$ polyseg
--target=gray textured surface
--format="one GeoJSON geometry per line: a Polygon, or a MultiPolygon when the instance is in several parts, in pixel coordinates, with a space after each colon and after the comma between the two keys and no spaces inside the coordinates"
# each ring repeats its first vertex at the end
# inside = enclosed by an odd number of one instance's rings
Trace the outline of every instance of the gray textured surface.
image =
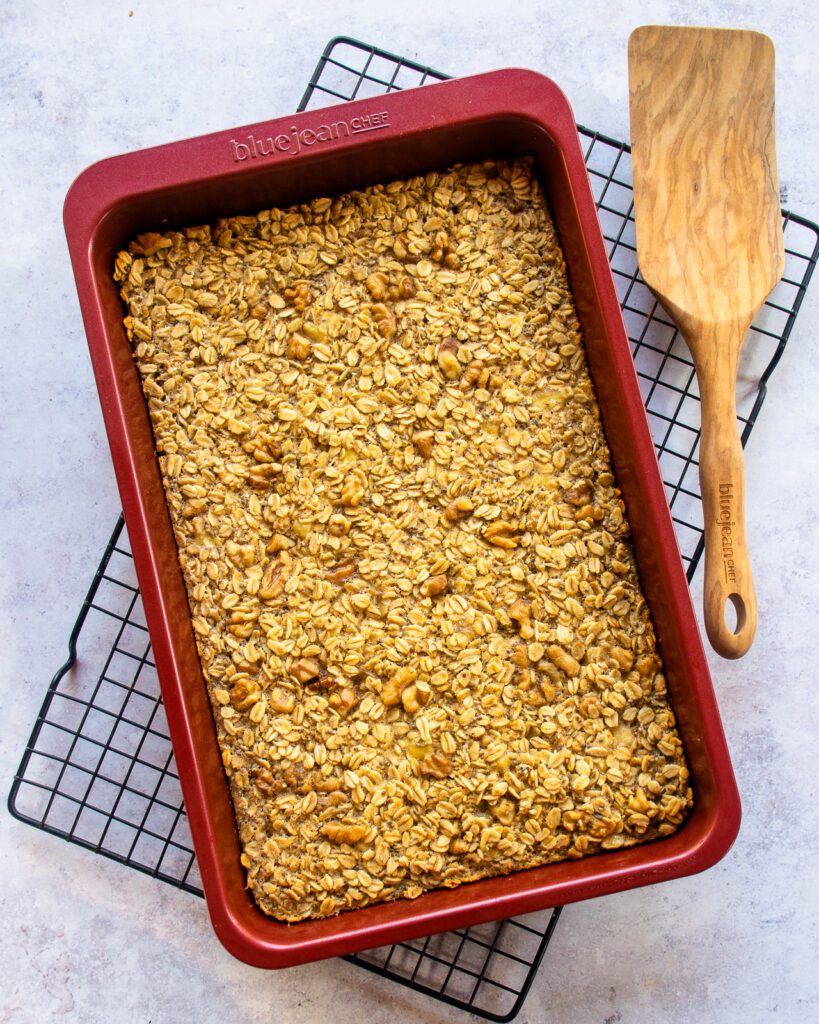
{"type": "MultiPolygon", "coordinates": [[[[0,380],[0,650],[0,779],[6,792],[49,677],[63,658],[65,640],[119,505],[62,232],[61,204],[72,178],[95,159],[121,151],[258,120],[294,109],[317,57],[330,35],[348,33],[460,75],[508,65],[529,66],[555,77],[571,99],[578,120],[618,138],[628,135],[626,39],[633,26],[650,22],[752,27],[771,34],[776,46],[779,174],[790,208],[819,220],[815,42],[819,23],[815,6],[799,3],[612,2],[552,3],[346,3],[344,15],[328,0],[289,7],[279,3],[153,2],[97,2],[6,1],[0,9],[0,304],[3,341],[0,380]]],[[[819,362],[819,280],[805,305],[748,450],[749,528],[759,593],[760,627],[756,645],[742,662],[711,663],[745,808],[741,836],[726,860],[703,876],[574,906],[566,912],[519,1021],[570,1024],[808,1021],[819,1019],[817,871],[811,867],[819,825],[813,751],[819,725],[815,682],[819,537],[814,507],[819,427],[814,371],[819,362]]],[[[244,967],[224,953],[210,930],[202,902],[1,816],[0,821],[1,1021],[164,1022],[322,1022],[349,1019],[428,1022],[465,1019],[464,1015],[336,961],[270,974],[244,967]]]]}

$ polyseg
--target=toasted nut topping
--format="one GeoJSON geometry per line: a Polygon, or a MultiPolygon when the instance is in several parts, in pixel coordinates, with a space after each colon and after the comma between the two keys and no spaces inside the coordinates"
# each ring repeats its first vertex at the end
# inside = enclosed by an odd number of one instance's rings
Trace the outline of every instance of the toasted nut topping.
{"type": "Polygon", "coordinates": [[[348,687],[344,687],[338,691],[331,694],[329,698],[330,705],[345,714],[351,710],[356,705],[356,696],[355,691],[348,687]]]}
{"type": "Polygon", "coordinates": [[[298,312],[302,312],[307,306],[310,300],[310,287],[308,282],[304,281],[296,282],[293,287],[286,288],[284,292],[284,297],[287,302],[291,303],[298,312]]]}
{"type": "Polygon", "coordinates": [[[610,652],[610,656],[616,663],[621,670],[626,673],[630,672],[634,664],[634,657],[632,653],[621,647],[613,647],[610,652]]]}
{"type": "Polygon", "coordinates": [[[304,658],[296,661],[290,666],[290,673],[295,679],[301,683],[306,683],[319,678],[322,672],[321,667],[317,661],[311,658],[304,658]]]}
{"type": "Polygon", "coordinates": [[[469,497],[462,495],[452,501],[447,507],[444,512],[444,517],[451,522],[455,522],[469,517],[474,510],[474,503],[469,497]]]}
{"type": "Polygon", "coordinates": [[[349,520],[343,515],[339,514],[334,514],[330,516],[328,523],[328,532],[334,536],[341,536],[345,535],[349,532],[350,526],[349,520]]]}
{"type": "Polygon", "coordinates": [[[530,663],[526,647],[524,645],[520,645],[515,648],[510,659],[513,665],[520,669],[529,669],[530,663]]]}
{"type": "Polygon", "coordinates": [[[246,711],[253,707],[260,698],[261,693],[257,683],[245,675],[234,677],[230,693],[230,702],[238,711],[246,711]]]}
{"type": "Polygon", "coordinates": [[[312,783],[312,787],[316,792],[325,793],[330,793],[338,791],[342,786],[338,779],[328,778],[318,773],[313,776],[312,783]]]}
{"type": "Polygon", "coordinates": [[[158,234],[154,231],[149,231],[145,234],[140,234],[135,243],[133,241],[129,247],[131,252],[138,256],[153,256],[162,249],[169,249],[173,244],[170,239],[162,234],[158,234]]]}
{"type": "Polygon", "coordinates": [[[520,535],[522,531],[505,521],[500,520],[492,523],[484,529],[483,536],[486,541],[495,546],[507,549],[512,549],[518,546],[520,535]]]}
{"type": "Polygon", "coordinates": [[[508,610],[509,619],[517,623],[520,635],[523,640],[530,640],[534,635],[534,630],[531,621],[531,607],[527,602],[518,597],[508,610]]]}
{"type": "Polygon", "coordinates": [[[485,387],[488,382],[489,376],[489,371],[485,369],[483,363],[479,360],[472,360],[466,367],[462,375],[459,386],[463,390],[467,390],[471,385],[476,385],[485,387]]]}
{"type": "Polygon", "coordinates": [[[327,579],[334,583],[340,583],[352,577],[356,573],[357,566],[355,561],[351,560],[340,563],[325,574],[327,579]]]}
{"type": "Polygon", "coordinates": [[[294,334],[288,343],[287,352],[287,356],[291,359],[299,361],[304,361],[309,357],[311,350],[311,343],[305,338],[298,334],[294,334]]]}
{"type": "Polygon", "coordinates": [[[225,545],[225,552],[230,560],[238,567],[248,567],[254,564],[256,560],[256,551],[254,545],[250,544],[241,544],[228,540],[225,545]]]}
{"type": "Polygon", "coordinates": [[[334,822],[328,822],[320,828],[321,833],[332,842],[338,844],[355,844],[362,840],[367,834],[369,830],[366,825],[351,825],[334,822]]]}
{"type": "Polygon", "coordinates": [[[281,792],[286,788],[283,782],[279,780],[274,780],[270,771],[263,770],[255,773],[254,778],[254,783],[263,794],[269,797],[281,792]]]}
{"type": "Polygon", "coordinates": [[[452,771],[452,763],[449,757],[438,753],[430,753],[425,756],[419,765],[420,770],[422,774],[431,776],[440,779],[446,778],[452,771]]]}
{"type": "Polygon", "coordinates": [[[449,583],[446,574],[438,574],[427,579],[424,584],[424,592],[427,597],[435,597],[441,595],[448,589],[449,583]]]}
{"type": "Polygon", "coordinates": [[[258,597],[264,600],[273,600],[283,591],[287,576],[288,569],[286,564],[282,561],[275,561],[270,563],[264,572],[258,592],[258,597]]]}
{"type": "Polygon", "coordinates": [[[458,347],[458,343],[456,339],[452,338],[447,338],[439,347],[437,358],[438,364],[447,379],[452,380],[457,379],[461,374],[463,368],[455,353],[458,347]]]}
{"type": "Polygon", "coordinates": [[[289,714],[293,709],[295,703],[295,699],[293,694],[286,691],[279,687],[277,687],[272,690],[268,699],[268,704],[271,711],[280,714],[289,714]]]}
{"type": "Polygon", "coordinates": [[[589,480],[583,479],[565,493],[565,499],[567,503],[577,506],[584,506],[588,504],[593,491],[592,485],[589,480]]]}
{"type": "Polygon", "coordinates": [[[147,233],[137,237],[136,241],[131,243],[129,250],[133,254],[149,257],[154,255],[162,249],[169,248],[172,244],[171,239],[166,236],[155,233],[147,233]]]}
{"type": "Polygon", "coordinates": [[[381,695],[382,702],[388,706],[393,706],[401,703],[401,696],[405,688],[415,681],[416,675],[414,671],[408,668],[401,668],[396,671],[382,688],[381,695]]]}
{"type": "Polygon", "coordinates": [[[377,272],[370,275],[366,280],[366,286],[371,296],[375,301],[380,303],[388,297],[388,278],[386,274],[382,272],[377,272]]]}
{"type": "Polygon", "coordinates": [[[341,497],[342,505],[354,508],[359,506],[365,495],[365,484],[363,474],[357,470],[347,475],[342,486],[341,497]]]}
{"type": "Polygon", "coordinates": [[[434,434],[431,430],[413,433],[412,440],[414,445],[424,458],[428,458],[432,453],[434,438],[434,434]]]}
{"type": "Polygon", "coordinates": [[[601,509],[596,509],[591,505],[585,505],[579,507],[575,510],[574,517],[577,520],[585,520],[600,521],[603,517],[603,513],[601,509]]]}
{"type": "Polygon", "coordinates": [[[410,243],[406,234],[402,232],[397,235],[393,244],[393,255],[400,261],[406,263],[413,263],[418,258],[412,254],[409,249],[410,243]]]}
{"type": "Polygon", "coordinates": [[[510,607],[508,611],[509,618],[521,624],[530,621],[531,617],[531,606],[527,602],[518,597],[510,607]]]}
{"type": "Polygon", "coordinates": [[[414,714],[429,702],[430,696],[428,691],[420,689],[418,685],[412,685],[403,690],[401,697],[401,702],[406,712],[410,714],[414,714]]]}
{"type": "Polygon", "coordinates": [[[459,265],[459,261],[455,251],[455,246],[445,231],[438,231],[434,237],[430,254],[431,259],[438,263],[442,263],[450,269],[457,269],[459,265]]]}
{"type": "Polygon", "coordinates": [[[412,278],[404,274],[401,278],[398,284],[398,298],[404,300],[412,298],[416,295],[416,287],[412,278]]]}
{"type": "Polygon", "coordinates": [[[388,339],[392,338],[396,332],[396,322],[394,314],[385,304],[380,303],[372,306],[372,315],[378,331],[381,336],[388,339]]]}
{"type": "Polygon", "coordinates": [[[258,491],[265,491],[269,489],[274,475],[277,470],[274,466],[263,466],[250,472],[247,476],[247,481],[251,488],[258,491]]]}
{"type": "Polygon", "coordinates": [[[640,676],[645,678],[651,676],[659,667],[657,660],[652,654],[639,659],[637,662],[637,670],[640,676]]]}
{"type": "Polygon", "coordinates": [[[556,645],[550,645],[546,652],[552,663],[569,677],[574,677],[578,675],[580,671],[580,665],[575,659],[562,648],[556,645]]]}
{"type": "Polygon", "coordinates": [[[253,456],[254,460],[264,463],[272,463],[280,456],[281,452],[280,446],[275,438],[267,434],[261,434],[250,440],[243,443],[242,447],[244,451],[253,456]]]}

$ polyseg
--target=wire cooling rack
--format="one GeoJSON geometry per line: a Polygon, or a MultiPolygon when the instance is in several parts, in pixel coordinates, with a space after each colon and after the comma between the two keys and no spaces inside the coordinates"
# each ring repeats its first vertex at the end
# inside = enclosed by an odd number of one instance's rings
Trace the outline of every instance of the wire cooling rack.
{"type": "MultiPolygon", "coordinates": [[[[8,806],[17,818],[195,894],[202,893],[126,531],[121,517],[108,543],[69,640],[69,656],[52,681],[15,778],[8,806]]],[[[580,127],[587,165],[688,576],[692,577],[703,548],[702,514],[697,473],[699,403],[694,368],[685,345],[637,274],[629,149],[626,144],[580,127]]],[[[556,909],[369,951],[347,958],[362,967],[489,1020],[510,1021],[520,1009],[548,945],[561,911],[556,909]]],[[[738,386],[738,416],[744,444],[765,398],[767,383],[783,351],[819,255],[819,227],[785,211],[786,273],[756,320],[744,347],[738,386]]],[[[310,80],[299,110],[420,85],[448,77],[414,62],[347,38],[330,41],[310,80]]]]}

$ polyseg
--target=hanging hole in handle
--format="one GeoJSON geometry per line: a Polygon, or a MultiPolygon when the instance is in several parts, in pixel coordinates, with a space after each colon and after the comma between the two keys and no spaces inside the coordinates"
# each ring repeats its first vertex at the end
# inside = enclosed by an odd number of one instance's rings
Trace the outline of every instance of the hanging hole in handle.
{"type": "Polygon", "coordinates": [[[728,596],[724,610],[724,620],[729,632],[733,635],[738,635],[743,629],[747,619],[745,604],[742,598],[739,594],[733,593],[728,596]]]}

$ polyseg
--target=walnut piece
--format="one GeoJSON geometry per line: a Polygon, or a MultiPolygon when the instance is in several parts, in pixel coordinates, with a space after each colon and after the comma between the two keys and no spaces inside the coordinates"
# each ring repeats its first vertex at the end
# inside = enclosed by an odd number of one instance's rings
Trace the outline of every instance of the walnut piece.
{"type": "Polygon", "coordinates": [[[299,683],[306,683],[318,679],[322,673],[321,665],[315,660],[311,658],[304,658],[296,661],[290,666],[290,673],[299,683]]]}
{"type": "Polygon", "coordinates": [[[469,517],[474,510],[474,502],[467,495],[463,495],[453,499],[444,511],[444,517],[451,522],[456,522],[469,517]]]}
{"type": "Polygon", "coordinates": [[[488,543],[501,548],[510,549],[517,548],[522,530],[503,520],[499,520],[486,527],[483,533],[484,538],[488,543]]]}
{"type": "Polygon", "coordinates": [[[381,700],[387,706],[393,706],[400,703],[403,691],[408,686],[416,679],[416,673],[411,669],[406,667],[397,670],[388,680],[384,685],[381,691],[381,700]]]}
{"type": "Polygon", "coordinates": [[[446,778],[452,771],[453,766],[450,758],[442,754],[436,753],[432,753],[425,756],[420,763],[419,768],[422,774],[431,776],[440,779],[446,778]]]}
{"type": "Polygon", "coordinates": [[[332,842],[338,844],[354,844],[360,842],[367,834],[369,830],[366,825],[353,825],[334,822],[329,822],[320,828],[321,833],[332,842]]]}
{"type": "Polygon", "coordinates": [[[444,574],[438,574],[428,578],[424,584],[424,592],[427,597],[437,597],[444,593],[448,588],[449,584],[448,577],[444,574]]]}

